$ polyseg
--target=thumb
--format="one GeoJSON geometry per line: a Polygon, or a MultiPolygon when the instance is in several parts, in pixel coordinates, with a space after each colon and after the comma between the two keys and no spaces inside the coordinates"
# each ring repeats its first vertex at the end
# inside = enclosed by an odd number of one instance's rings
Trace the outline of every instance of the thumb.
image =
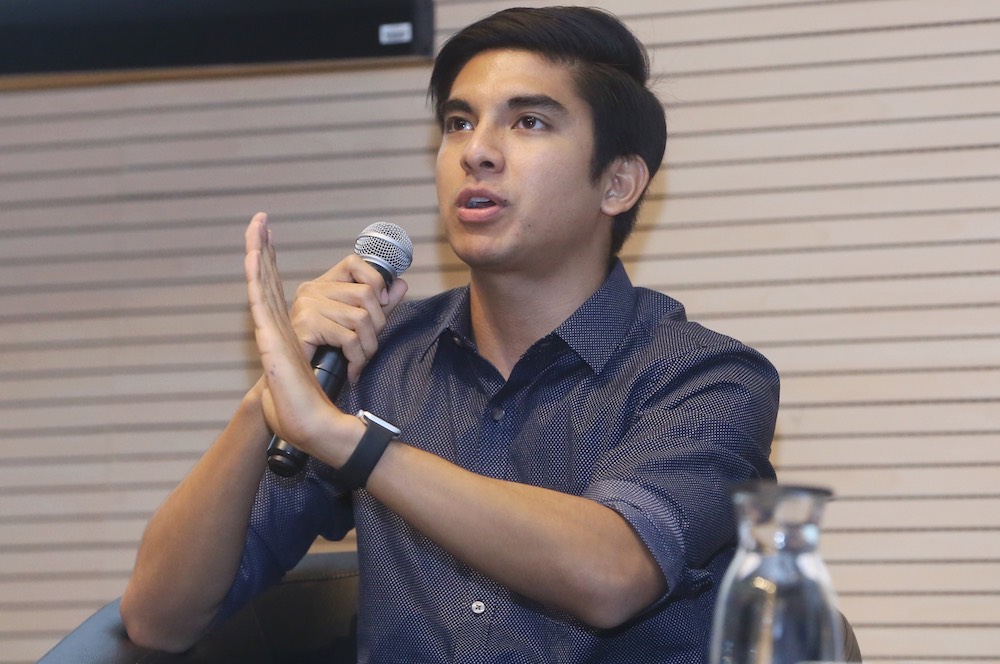
{"type": "Polygon", "coordinates": [[[408,290],[408,285],[406,281],[400,278],[396,278],[385,292],[383,291],[384,295],[381,299],[383,311],[387,317],[404,298],[408,290]]]}

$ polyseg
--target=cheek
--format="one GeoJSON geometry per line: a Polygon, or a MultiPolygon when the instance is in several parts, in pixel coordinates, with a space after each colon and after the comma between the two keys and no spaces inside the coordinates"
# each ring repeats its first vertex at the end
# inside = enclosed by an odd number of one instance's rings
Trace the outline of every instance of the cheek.
{"type": "Polygon", "coordinates": [[[536,182],[539,186],[540,202],[544,209],[554,211],[579,210],[588,208],[591,204],[593,196],[593,186],[589,178],[589,173],[581,171],[579,162],[572,160],[566,159],[544,163],[536,172],[540,174],[536,182]]]}
{"type": "Polygon", "coordinates": [[[453,171],[448,167],[449,159],[446,149],[443,147],[439,149],[435,165],[435,181],[439,205],[445,206],[453,196],[449,194],[451,185],[449,174],[453,171]]]}
{"type": "Polygon", "coordinates": [[[439,178],[443,173],[446,156],[447,151],[445,145],[442,144],[437,151],[435,163],[435,175],[439,178]]]}

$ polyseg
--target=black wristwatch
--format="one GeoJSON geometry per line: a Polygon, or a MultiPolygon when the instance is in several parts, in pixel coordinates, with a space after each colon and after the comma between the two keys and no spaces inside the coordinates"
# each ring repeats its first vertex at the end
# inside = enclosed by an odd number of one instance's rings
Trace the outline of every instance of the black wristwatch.
{"type": "Polygon", "coordinates": [[[399,437],[401,430],[397,427],[367,411],[361,410],[356,414],[366,425],[366,431],[348,461],[336,471],[336,479],[341,483],[352,490],[364,487],[371,473],[377,464],[389,443],[394,439],[399,437]]]}

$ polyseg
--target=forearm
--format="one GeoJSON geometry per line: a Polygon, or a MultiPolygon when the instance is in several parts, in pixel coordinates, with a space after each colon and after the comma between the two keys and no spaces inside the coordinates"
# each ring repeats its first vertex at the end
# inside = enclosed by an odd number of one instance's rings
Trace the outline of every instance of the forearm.
{"type": "Polygon", "coordinates": [[[130,637],[139,644],[164,650],[181,650],[190,646],[211,622],[231,584],[240,561],[252,502],[266,464],[264,451],[268,434],[261,412],[258,391],[252,391],[243,401],[232,420],[212,446],[153,516],[142,538],[133,573],[122,599],[121,613],[130,637]]]}
{"type": "Polygon", "coordinates": [[[403,444],[393,444],[388,448],[369,480],[367,490],[408,522],[465,563],[516,592],[548,606],[565,611],[596,627],[613,627],[630,618],[656,600],[666,589],[666,582],[655,560],[627,522],[616,512],[594,501],[534,486],[496,480],[471,473],[433,455],[403,444]]]}

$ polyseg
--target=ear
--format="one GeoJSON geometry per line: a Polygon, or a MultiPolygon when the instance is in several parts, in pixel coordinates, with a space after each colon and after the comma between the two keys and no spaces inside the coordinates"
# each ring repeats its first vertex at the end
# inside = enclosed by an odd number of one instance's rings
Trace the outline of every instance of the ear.
{"type": "Polygon", "coordinates": [[[632,208],[638,201],[645,190],[650,178],[647,165],[643,159],[636,154],[623,157],[618,157],[608,166],[602,179],[604,187],[604,196],[602,200],[601,210],[609,216],[613,217],[632,208]]]}

